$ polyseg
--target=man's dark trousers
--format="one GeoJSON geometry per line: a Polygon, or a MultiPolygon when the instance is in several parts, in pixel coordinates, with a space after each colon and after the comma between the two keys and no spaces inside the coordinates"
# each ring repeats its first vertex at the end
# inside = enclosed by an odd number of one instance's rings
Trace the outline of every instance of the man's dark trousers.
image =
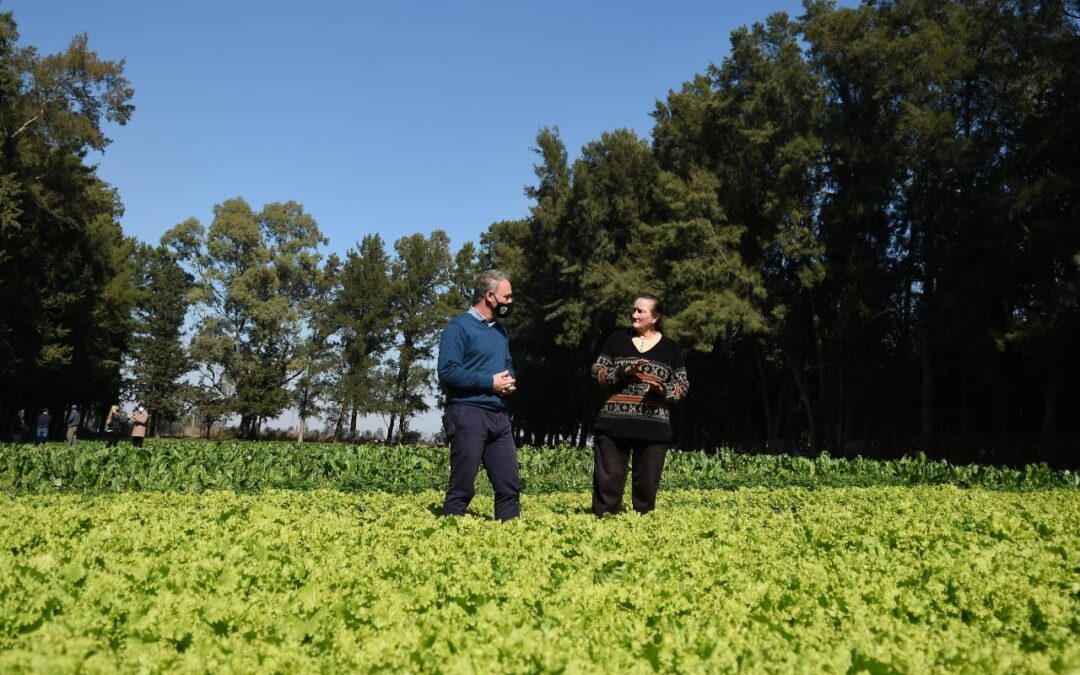
{"type": "Polygon", "coordinates": [[[515,446],[507,413],[461,403],[449,403],[444,414],[444,431],[451,445],[450,478],[443,509],[444,515],[464,515],[474,495],[476,475],[482,463],[492,484],[495,496],[495,516],[500,522],[516,518],[520,513],[520,480],[515,446]]]}

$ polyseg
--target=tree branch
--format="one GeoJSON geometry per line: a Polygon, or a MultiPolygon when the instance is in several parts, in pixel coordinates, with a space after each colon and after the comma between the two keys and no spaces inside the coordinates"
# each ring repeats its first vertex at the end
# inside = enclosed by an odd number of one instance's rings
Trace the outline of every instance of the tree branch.
{"type": "Polygon", "coordinates": [[[41,114],[39,113],[25,122],[12,136],[14,138],[21,134],[28,127],[40,118],[41,114]]]}

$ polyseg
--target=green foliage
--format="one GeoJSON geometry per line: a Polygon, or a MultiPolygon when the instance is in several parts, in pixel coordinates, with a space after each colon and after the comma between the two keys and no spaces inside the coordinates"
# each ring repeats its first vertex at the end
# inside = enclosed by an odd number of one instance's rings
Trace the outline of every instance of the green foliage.
{"type": "Polygon", "coordinates": [[[390,330],[395,336],[395,349],[376,376],[376,388],[384,393],[380,409],[389,415],[391,422],[387,436],[392,441],[402,442],[408,429],[408,419],[429,409],[425,396],[435,391],[434,369],[428,366],[434,359],[440,331],[454,314],[465,308],[455,304],[460,298],[459,286],[454,287],[454,261],[451,254],[449,237],[443,230],[436,230],[427,236],[416,234],[400,238],[394,243],[395,255],[390,265],[388,309],[393,322],[390,330]]]}
{"type": "Polygon", "coordinates": [[[123,235],[118,222],[122,209],[117,193],[97,177],[95,168],[82,162],[88,151],[104,151],[109,142],[102,129],[106,122],[125,125],[132,115],[132,90],[123,75],[124,62],[100,59],[89,47],[87,35],[79,35],[60,53],[41,56],[33,46],[19,46],[16,25],[10,13],[0,13],[0,351],[5,355],[0,374],[0,408],[7,410],[16,405],[60,408],[63,404],[102,402],[117,395],[121,385],[120,369],[131,331],[130,312],[135,299],[132,258],[133,241],[123,235]]]}
{"type": "Polygon", "coordinates": [[[129,102],[135,93],[123,75],[124,61],[103,61],[89,47],[88,35],[81,34],[74,37],[65,51],[41,57],[34,47],[14,47],[19,36],[11,13],[1,13],[0,18],[0,55],[6,75],[3,84],[8,87],[20,87],[13,97],[5,97],[3,133],[7,139],[21,141],[23,137],[36,137],[62,153],[75,153],[81,157],[89,149],[103,151],[110,141],[103,133],[102,126],[105,121],[123,125],[129,122],[135,107],[129,102]]]}
{"type": "Polygon", "coordinates": [[[308,327],[318,312],[324,314],[333,271],[324,267],[318,247],[327,243],[313,218],[296,202],[270,203],[257,213],[242,199],[234,198],[214,207],[214,220],[206,232],[197,221],[186,221],[166,234],[164,239],[182,256],[197,281],[192,297],[201,320],[189,351],[201,370],[201,386],[228,411],[241,415],[241,425],[247,435],[257,435],[260,420],[277,416],[290,404],[289,383],[309,369],[308,327]]]}
{"type": "MultiPolygon", "coordinates": [[[[449,450],[441,447],[265,442],[229,442],[150,440],[141,449],[125,444],[109,449],[99,442],[82,441],[74,447],[58,444],[34,445],[0,445],[0,487],[19,492],[161,490],[234,490],[334,488],[351,491],[385,491],[399,493],[445,489],[449,475],[449,450]]],[[[1031,465],[1023,470],[981,465],[953,465],[920,457],[886,461],[831,458],[826,453],[816,458],[740,454],[725,450],[715,454],[671,452],[663,476],[664,489],[727,489],[800,486],[805,488],[945,485],[1002,490],[1080,489],[1080,474],[1050,470],[1044,465],[1031,465]]],[[[522,448],[518,455],[524,491],[531,494],[591,489],[592,452],[564,446],[557,449],[522,448]]],[[[481,479],[477,488],[490,494],[490,486],[481,479]]]]}
{"type": "Polygon", "coordinates": [[[150,433],[155,436],[160,423],[177,420],[182,408],[185,388],[179,379],[190,370],[190,363],[182,339],[183,323],[188,310],[188,295],[193,286],[193,279],[180,265],[176,252],[164,246],[152,247],[144,244],[136,249],[137,281],[139,296],[135,310],[135,328],[132,341],[131,368],[134,375],[132,391],[136,399],[144,403],[150,412],[150,433]]]}
{"type": "Polygon", "coordinates": [[[474,286],[478,275],[490,267],[484,265],[474,243],[468,240],[455,255],[453,267],[451,273],[451,286],[446,303],[452,310],[472,305],[474,286]]]}
{"type": "Polygon", "coordinates": [[[656,103],[651,144],[624,130],[603,134],[572,159],[553,127],[537,133],[536,184],[525,189],[534,204],[526,221],[494,223],[482,240],[486,253],[514,271],[519,307],[510,326],[521,374],[514,421],[533,443],[580,442],[596,406],[583,376],[604,335],[619,326],[635,292],[661,294],[667,311],[664,330],[686,349],[691,386],[675,442],[683,448],[767,445],[839,450],[865,448],[888,455],[920,449],[944,455],[961,437],[966,458],[977,459],[990,445],[1000,461],[1012,461],[1018,449],[1072,467],[1078,426],[1060,411],[1074,408],[1078,361],[1068,349],[1080,332],[1080,243],[1076,120],[1080,119],[1080,25],[1059,4],[908,0],[876,0],[851,7],[813,0],[798,19],[781,12],[732,33],[730,54],[656,103]]]}
{"type": "Polygon", "coordinates": [[[471,518],[437,518],[442,494],[426,491],[410,496],[329,492],[83,495],[3,497],[0,543],[0,670],[89,671],[473,672],[983,672],[988,673],[1073,672],[1080,664],[1076,562],[1080,505],[1075,491],[1041,491],[1022,495],[947,487],[693,491],[662,492],[656,513],[595,520],[587,509],[587,493],[525,496],[522,518],[502,525],[477,515],[491,511],[490,497],[477,498],[471,518]]]}
{"type": "Polygon", "coordinates": [[[340,435],[344,418],[348,414],[350,437],[355,431],[357,415],[380,412],[376,394],[375,370],[392,343],[393,316],[386,310],[390,301],[390,260],[381,237],[377,234],[369,234],[353,249],[348,251],[340,273],[330,309],[332,322],[336,329],[338,362],[332,397],[337,405],[336,435],[340,435]]]}
{"type": "Polygon", "coordinates": [[[307,419],[331,410],[328,404],[336,383],[335,370],[340,360],[333,347],[332,337],[339,328],[335,322],[334,301],[338,287],[341,264],[336,254],[332,254],[319,274],[310,299],[310,313],[312,320],[303,336],[297,358],[299,373],[295,378],[292,390],[292,399],[299,417],[298,440],[303,443],[307,419]]]}

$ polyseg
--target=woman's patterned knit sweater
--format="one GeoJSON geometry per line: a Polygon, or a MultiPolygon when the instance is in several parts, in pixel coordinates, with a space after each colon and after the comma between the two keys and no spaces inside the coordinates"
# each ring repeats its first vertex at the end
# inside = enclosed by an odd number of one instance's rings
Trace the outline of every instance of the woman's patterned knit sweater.
{"type": "Polygon", "coordinates": [[[670,406],[683,398],[689,389],[689,384],[679,348],[674,341],[664,336],[653,346],[644,352],[639,352],[632,342],[633,330],[620,330],[609,337],[591,371],[592,377],[602,386],[610,390],[594,425],[594,431],[610,436],[626,437],[660,441],[670,440],[673,434],[670,419],[670,406]],[[660,385],[661,393],[649,392],[649,382],[625,376],[625,367],[641,359],[648,361],[641,369],[641,373],[647,380],[660,385]]]}

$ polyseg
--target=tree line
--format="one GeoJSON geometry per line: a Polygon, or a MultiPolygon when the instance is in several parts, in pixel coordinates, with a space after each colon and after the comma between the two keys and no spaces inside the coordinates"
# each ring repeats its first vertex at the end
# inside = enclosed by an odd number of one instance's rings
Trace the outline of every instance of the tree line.
{"type": "Polygon", "coordinates": [[[616,129],[585,145],[573,161],[555,126],[539,130],[531,211],[519,220],[498,222],[454,252],[444,231],[402,237],[390,248],[372,233],[339,257],[320,252],[327,242],[311,215],[293,201],[254,208],[239,198],[217,205],[209,227],[193,220],[174,226],[152,247],[122,235],[119,196],[82,162],[88,150],[104,150],[103,120],[124,124],[133,112],[122,62],[101,61],[78,36],[64,54],[45,57],[19,46],[10,13],[1,21],[0,290],[0,404],[6,423],[15,408],[79,401],[100,408],[122,393],[145,400],[159,423],[192,413],[208,427],[236,415],[246,436],[287,408],[324,421],[339,439],[355,434],[358,415],[382,414],[392,439],[401,439],[437,393],[430,366],[442,324],[467,305],[471,277],[491,266],[513,276],[517,309],[508,323],[520,386],[511,410],[518,439],[533,444],[584,443],[599,399],[586,374],[605,336],[624,321],[634,293],[653,292],[666,300],[665,330],[684,348],[693,390],[677,415],[678,445],[889,456],[918,450],[952,459],[1014,462],[1041,459],[1076,464],[1080,414],[1078,340],[1080,47],[1078,2],[889,0],[844,7],[814,0],[798,18],[779,13],[732,33],[730,54],[656,103],[651,138],[616,129]]]}
{"type": "Polygon", "coordinates": [[[528,192],[536,203],[528,219],[494,225],[485,236],[498,264],[515,272],[530,323],[514,335],[528,372],[520,379],[543,383],[519,415],[534,440],[582,436],[593,394],[580,376],[632,294],[646,289],[668,300],[667,332],[688,348],[692,393],[681,414],[679,445],[698,448],[725,445],[887,454],[921,450],[958,459],[1010,460],[1038,456],[1076,463],[1080,398],[1076,394],[1080,239],[1077,192],[1080,181],[1077,3],[926,1],[865,2],[856,8],[837,8],[832,2],[807,2],[801,18],[779,14],[732,34],[730,56],[657,102],[651,140],[620,129],[586,145],[572,164],[555,128],[538,135],[537,186],[528,192]]]}

